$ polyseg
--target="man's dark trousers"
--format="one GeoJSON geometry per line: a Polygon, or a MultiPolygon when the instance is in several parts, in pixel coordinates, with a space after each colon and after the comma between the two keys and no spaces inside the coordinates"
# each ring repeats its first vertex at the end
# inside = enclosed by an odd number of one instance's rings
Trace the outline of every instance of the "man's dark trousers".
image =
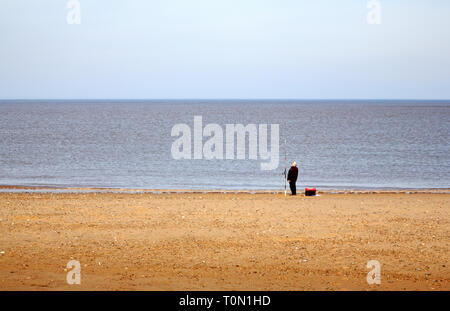
{"type": "Polygon", "coordinates": [[[290,188],[292,195],[296,195],[296,182],[289,182],[290,188]]]}

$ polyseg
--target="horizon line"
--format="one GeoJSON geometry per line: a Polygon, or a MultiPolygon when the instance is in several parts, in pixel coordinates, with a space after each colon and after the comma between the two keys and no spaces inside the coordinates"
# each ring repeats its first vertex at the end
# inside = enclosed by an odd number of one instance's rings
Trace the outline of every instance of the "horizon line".
{"type": "Polygon", "coordinates": [[[259,100],[266,101],[272,100],[287,101],[436,101],[450,101],[450,99],[438,99],[416,98],[32,98],[0,98],[0,101],[146,101],[169,100],[173,101],[190,100],[208,100],[217,101],[221,100],[226,101],[234,101],[238,100],[255,101],[259,100]]]}

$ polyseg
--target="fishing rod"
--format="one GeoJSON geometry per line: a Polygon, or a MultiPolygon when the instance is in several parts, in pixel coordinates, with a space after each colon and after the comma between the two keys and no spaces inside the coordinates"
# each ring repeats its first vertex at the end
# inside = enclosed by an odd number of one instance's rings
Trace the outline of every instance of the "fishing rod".
{"type": "Polygon", "coordinates": [[[286,139],[285,137],[284,150],[284,194],[286,197],[287,193],[287,173],[286,168],[287,170],[286,163],[286,139]]]}

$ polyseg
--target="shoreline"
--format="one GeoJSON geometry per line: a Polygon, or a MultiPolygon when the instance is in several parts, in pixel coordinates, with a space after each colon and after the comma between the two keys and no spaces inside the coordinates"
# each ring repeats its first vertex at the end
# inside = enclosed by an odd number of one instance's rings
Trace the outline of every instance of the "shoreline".
{"type": "MultiPolygon", "coordinates": [[[[120,187],[116,188],[104,187],[85,187],[33,186],[11,185],[0,185],[0,193],[20,193],[24,192],[47,193],[140,193],[163,194],[181,194],[185,193],[202,194],[210,193],[221,194],[285,194],[283,189],[264,190],[260,189],[156,189],[126,188],[120,187]]],[[[405,194],[450,194],[450,188],[374,188],[348,188],[344,189],[322,188],[317,187],[317,194],[405,194]]],[[[297,191],[300,196],[303,192],[303,188],[298,188],[297,191]]],[[[291,193],[288,187],[287,194],[291,193]]]]}

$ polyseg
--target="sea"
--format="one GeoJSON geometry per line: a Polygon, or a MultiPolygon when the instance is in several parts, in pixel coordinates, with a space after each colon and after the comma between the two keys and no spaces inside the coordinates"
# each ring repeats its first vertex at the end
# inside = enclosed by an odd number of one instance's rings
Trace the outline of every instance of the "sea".
{"type": "Polygon", "coordinates": [[[316,187],[320,189],[411,189],[450,188],[450,101],[377,100],[189,100],[0,100],[0,185],[51,187],[91,187],[141,189],[179,189],[284,190],[284,173],[292,161],[297,161],[299,169],[298,187],[316,187]],[[261,170],[261,163],[266,162],[257,153],[257,159],[249,159],[249,141],[246,135],[245,159],[225,159],[226,124],[254,125],[258,128],[266,123],[268,130],[267,148],[272,148],[271,126],[278,125],[278,161],[272,170],[261,170]],[[223,129],[223,159],[194,158],[194,135],[204,144],[210,138],[193,133],[195,116],[202,118],[202,126],[213,124],[223,129]],[[175,159],[172,150],[175,141],[182,136],[172,135],[176,124],[184,124],[191,132],[191,158],[175,159]]]}

